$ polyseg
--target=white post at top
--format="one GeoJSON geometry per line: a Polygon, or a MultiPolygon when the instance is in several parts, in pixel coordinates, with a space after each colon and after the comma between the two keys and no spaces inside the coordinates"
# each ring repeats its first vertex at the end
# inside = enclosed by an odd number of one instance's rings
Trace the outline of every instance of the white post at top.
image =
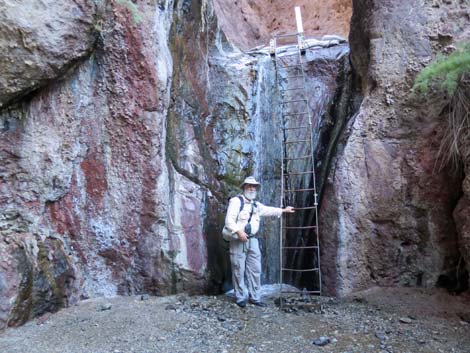
{"type": "Polygon", "coordinates": [[[301,15],[301,11],[299,6],[296,6],[295,9],[295,14],[296,18],[297,26],[298,33],[303,33],[303,28],[301,15]]]}

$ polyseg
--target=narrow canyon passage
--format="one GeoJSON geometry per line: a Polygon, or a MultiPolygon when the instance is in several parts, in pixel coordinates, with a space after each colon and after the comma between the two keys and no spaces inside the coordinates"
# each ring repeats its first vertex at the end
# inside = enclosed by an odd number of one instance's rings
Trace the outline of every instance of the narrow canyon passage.
{"type": "MultiPolygon", "coordinates": [[[[459,341],[457,352],[464,351],[467,307],[459,305],[469,290],[470,240],[469,156],[462,156],[458,174],[449,164],[439,170],[439,150],[452,108],[448,95],[433,88],[427,95],[412,93],[415,77],[439,55],[449,55],[470,38],[468,2],[415,0],[400,4],[382,0],[351,1],[207,0],[99,0],[29,1],[0,3],[0,330],[21,325],[85,301],[118,296],[137,296],[200,295],[196,307],[231,288],[231,277],[228,246],[221,237],[228,198],[240,194],[240,185],[247,176],[254,175],[262,184],[257,198],[266,205],[280,206],[283,150],[283,112],[277,79],[288,80],[276,67],[268,46],[275,35],[295,32],[294,6],[301,6],[306,47],[303,53],[306,89],[313,125],[314,160],[294,164],[300,170],[315,169],[319,208],[322,286],[327,304],[330,297],[345,298],[345,312],[352,315],[358,303],[346,304],[355,294],[378,288],[409,289],[428,298],[454,302],[460,309],[446,319],[459,329],[449,335],[459,341]]],[[[262,284],[278,283],[280,266],[279,220],[275,218],[262,221],[262,284]]],[[[286,265],[309,267],[313,255],[299,250],[285,257],[286,265]]],[[[425,321],[425,341],[444,351],[450,342],[433,338],[433,321],[425,321]]],[[[307,290],[316,281],[307,275],[285,276],[285,282],[307,290]]],[[[407,351],[399,343],[403,315],[394,318],[393,345],[407,351]]],[[[289,245],[309,244],[310,233],[298,231],[298,237],[286,240],[289,245]]],[[[296,213],[296,223],[312,224],[312,213],[296,213]]],[[[313,315],[306,314],[301,325],[310,331],[309,322],[322,316],[321,309],[313,315]]],[[[334,328],[335,307],[328,307],[327,331],[334,328]]],[[[294,203],[315,202],[312,193],[288,200],[294,203]]],[[[228,299],[219,295],[213,305],[233,309],[228,299]]],[[[419,351],[427,351],[410,332],[408,343],[419,351]]],[[[378,314],[376,330],[382,332],[388,319],[378,314]]],[[[304,177],[296,186],[309,190],[312,180],[304,177]]],[[[308,148],[301,144],[291,148],[299,156],[308,148]]],[[[281,320],[274,312],[274,297],[266,314],[281,320]]],[[[243,321],[250,311],[230,314],[243,321]]],[[[304,139],[311,132],[302,129],[295,138],[304,139]]],[[[207,322],[226,322],[219,319],[215,313],[207,322]]],[[[298,105],[284,110],[297,115],[298,105]]],[[[368,320],[366,311],[354,323],[368,320]]],[[[348,335],[344,348],[355,345],[348,335]]],[[[347,325],[342,328],[355,332],[361,329],[347,325]]],[[[173,297],[186,311],[192,309],[173,297]]]]}

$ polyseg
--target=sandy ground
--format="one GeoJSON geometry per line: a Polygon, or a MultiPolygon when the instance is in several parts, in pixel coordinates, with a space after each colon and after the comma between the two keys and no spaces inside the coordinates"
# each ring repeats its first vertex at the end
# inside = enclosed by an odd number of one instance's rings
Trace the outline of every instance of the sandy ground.
{"type": "Polygon", "coordinates": [[[314,297],[306,303],[299,299],[297,309],[278,309],[273,298],[265,298],[268,308],[261,308],[249,305],[244,309],[239,309],[228,296],[209,297],[205,296],[190,297],[183,295],[164,297],[153,297],[143,296],[104,298],[84,301],[73,307],[34,320],[21,327],[9,329],[0,334],[0,352],[9,353],[62,352],[112,353],[125,352],[343,352],[444,352],[470,352],[470,293],[454,296],[440,290],[406,289],[383,289],[375,288],[342,300],[324,297],[314,297]],[[322,336],[328,337],[329,343],[319,347],[313,343],[322,336]]]}

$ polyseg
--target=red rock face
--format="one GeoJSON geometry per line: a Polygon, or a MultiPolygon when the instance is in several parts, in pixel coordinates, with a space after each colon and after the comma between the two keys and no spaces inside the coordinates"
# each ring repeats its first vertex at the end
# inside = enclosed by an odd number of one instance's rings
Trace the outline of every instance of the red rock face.
{"type": "MultiPolygon", "coordinates": [[[[164,285],[171,276],[171,272],[165,269],[165,256],[161,251],[161,234],[156,233],[155,225],[158,219],[166,220],[167,205],[158,205],[157,179],[162,175],[164,143],[164,104],[159,93],[166,90],[166,77],[162,77],[164,84],[160,85],[153,48],[155,36],[152,20],[143,16],[139,25],[131,17],[127,6],[115,3],[101,14],[103,18],[98,47],[94,55],[63,81],[42,90],[28,102],[28,106],[15,108],[2,117],[5,132],[1,142],[2,178],[2,204],[11,209],[11,219],[2,228],[2,235],[13,238],[19,244],[27,241],[42,249],[51,237],[60,239],[69,268],[59,280],[68,286],[58,285],[58,297],[66,296],[72,302],[81,297],[141,291],[156,292],[153,282],[158,282],[160,293],[167,293],[172,289],[164,285]],[[20,115],[25,117],[24,123],[17,119],[20,115]],[[146,245],[145,253],[139,250],[146,245]]],[[[67,303],[55,302],[44,305],[32,298],[33,304],[23,305],[20,292],[15,292],[14,278],[25,276],[22,267],[12,262],[2,263],[8,280],[9,297],[3,298],[10,304],[2,307],[2,317],[7,316],[0,326],[20,324],[45,309],[54,310],[67,303]]],[[[49,272],[56,272],[54,255],[45,256],[46,267],[36,268],[40,255],[30,247],[26,247],[24,256],[32,263],[30,272],[48,276],[49,272]]],[[[41,289],[34,285],[23,290],[41,293],[41,289]]],[[[9,254],[16,251],[2,245],[2,250],[9,254]]],[[[164,196],[167,191],[163,189],[158,192],[164,196]]],[[[145,7],[141,6],[139,11],[145,12],[145,7]]]]}
{"type": "Polygon", "coordinates": [[[60,235],[69,234],[73,238],[79,237],[81,233],[81,226],[78,212],[74,209],[75,203],[74,201],[79,195],[75,178],[73,178],[70,187],[69,192],[61,199],[55,202],[47,204],[47,210],[48,210],[51,223],[55,225],[56,230],[60,235]]]}
{"type": "Polygon", "coordinates": [[[439,51],[445,51],[450,43],[439,39],[437,33],[445,30],[445,19],[451,15],[459,25],[454,27],[451,37],[456,41],[469,35],[461,5],[450,3],[432,6],[416,1],[400,4],[388,1],[354,1],[350,38],[352,61],[360,77],[364,98],[358,114],[351,126],[351,135],[339,152],[323,198],[321,217],[324,280],[327,292],[343,295],[372,285],[395,286],[445,286],[455,290],[463,272],[460,268],[460,255],[466,253],[465,230],[462,214],[466,208],[464,199],[453,211],[461,192],[461,178],[447,169],[439,170],[438,150],[446,125],[444,108],[447,103],[441,93],[429,97],[413,96],[409,92],[414,74],[439,51]]]}
{"type": "Polygon", "coordinates": [[[90,198],[92,198],[93,202],[99,205],[101,203],[107,189],[107,183],[105,167],[99,156],[88,155],[86,159],[81,162],[80,166],[84,176],[85,180],[85,188],[86,192],[90,198]]]}

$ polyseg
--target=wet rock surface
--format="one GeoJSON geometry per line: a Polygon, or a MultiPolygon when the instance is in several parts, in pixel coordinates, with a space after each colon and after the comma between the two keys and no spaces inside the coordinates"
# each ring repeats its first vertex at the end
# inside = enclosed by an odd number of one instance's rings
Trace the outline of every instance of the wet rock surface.
{"type": "Polygon", "coordinates": [[[470,324],[459,320],[458,312],[469,312],[468,296],[454,298],[449,306],[450,296],[440,291],[428,291],[417,289],[402,290],[378,288],[343,300],[324,297],[310,299],[318,306],[314,309],[279,310],[272,297],[264,298],[269,307],[261,308],[249,304],[242,310],[226,296],[210,297],[180,295],[168,297],[151,297],[144,302],[137,296],[87,300],[40,320],[33,321],[20,328],[10,329],[0,334],[0,351],[12,353],[21,352],[41,353],[62,352],[112,353],[125,352],[323,352],[421,352],[466,353],[470,342],[470,324]],[[97,306],[112,304],[112,309],[96,312],[97,306]],[[404,316],[413,317],[410,323],[403,323],[399,320],[404,316]],[[432,302],[433,306],[421,304],[427,301],[432,302]]]}

